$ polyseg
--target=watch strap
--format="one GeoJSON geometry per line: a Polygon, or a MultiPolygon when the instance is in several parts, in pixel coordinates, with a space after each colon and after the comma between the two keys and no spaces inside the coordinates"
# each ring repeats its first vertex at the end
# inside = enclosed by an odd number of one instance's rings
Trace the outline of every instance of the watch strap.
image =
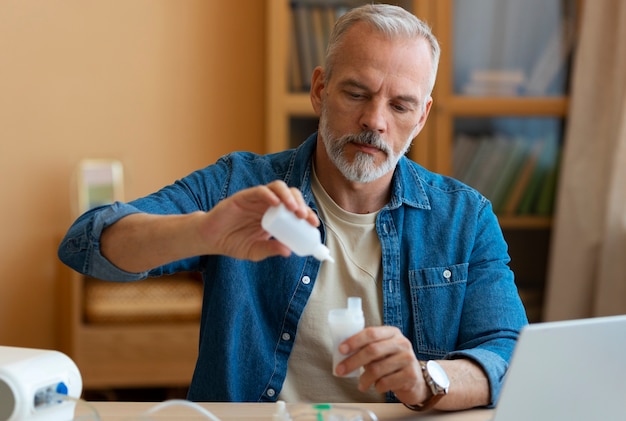
{"type": "Polygon", "coordinates": [[[404,403],[405,406],[410,409],[416,411],[425,411],[433,407],[442,397],[446,395],[446,391],[438,388],[428,372],[426,362],[420,360],[419,362],[424,379],[428,387],[431,392],[431,396],[424,401],[420,404],[411,405],[404,403]]]}

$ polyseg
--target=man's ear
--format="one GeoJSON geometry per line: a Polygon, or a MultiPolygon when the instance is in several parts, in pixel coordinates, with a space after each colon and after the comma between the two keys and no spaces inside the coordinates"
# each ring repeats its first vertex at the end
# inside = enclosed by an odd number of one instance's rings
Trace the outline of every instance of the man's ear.
{"type": "Polygon", "coordinates": [[[323,68],[318,66],[314,69],[312,77],[310,93],[310,97],[311,103],[316,114],[320,116],[321,112],[322,96],[322,92],[325,87],[325,72],[323,68]]]}
{"type": "Polygon", "coordinates": [[[424,126],[426,122],[433,103],[433,99],[430,95],[424,104],[422,112],[416,125],[413,130],[411,138],[414,138],[420,133],[424,126]]]}
{"type": "Polygon", "coordinates": [[[424,105],[424,109],[419,121],[418,126],[419,124],[420,130],[425,124],[427,119],[433,103],[433,99],[432,96],[429,96],[424,105]]]}

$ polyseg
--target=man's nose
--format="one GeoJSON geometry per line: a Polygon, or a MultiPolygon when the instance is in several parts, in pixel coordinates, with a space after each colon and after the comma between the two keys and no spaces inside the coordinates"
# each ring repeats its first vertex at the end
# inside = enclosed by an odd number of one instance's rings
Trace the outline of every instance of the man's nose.
{"type": "Polygon", "coordinates": [[[381,133],[385,132],[386,128],[387,115],[386,117],[387,110],[384,104],[380,101],[372,100],[365,104],[360,119],[360,125],[363,130],[375,131],[381,133]]]}

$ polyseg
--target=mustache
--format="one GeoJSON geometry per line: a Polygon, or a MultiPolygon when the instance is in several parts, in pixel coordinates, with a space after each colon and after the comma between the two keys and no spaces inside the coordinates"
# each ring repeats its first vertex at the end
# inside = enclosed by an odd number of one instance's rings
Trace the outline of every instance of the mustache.
{"type": "Polygon", "coordinates": [[[389,152],[387,144],[383,141],[382,137],[378,132],[372,131],[365,131],[355,134],[349,134],[342,137],[342,143],[353,143],[366,145],[375,147],[387,153],[389,152]]]}

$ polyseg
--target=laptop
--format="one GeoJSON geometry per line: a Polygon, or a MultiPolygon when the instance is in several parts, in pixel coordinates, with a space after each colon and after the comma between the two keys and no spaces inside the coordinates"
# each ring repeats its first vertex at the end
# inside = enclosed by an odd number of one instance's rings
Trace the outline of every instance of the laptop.
{"type": "Polygon", "coordinates": [[[493,417],[493,421],[555,421],[626,420],[626,315],[530,324],[521,330],[493,417]]]}

